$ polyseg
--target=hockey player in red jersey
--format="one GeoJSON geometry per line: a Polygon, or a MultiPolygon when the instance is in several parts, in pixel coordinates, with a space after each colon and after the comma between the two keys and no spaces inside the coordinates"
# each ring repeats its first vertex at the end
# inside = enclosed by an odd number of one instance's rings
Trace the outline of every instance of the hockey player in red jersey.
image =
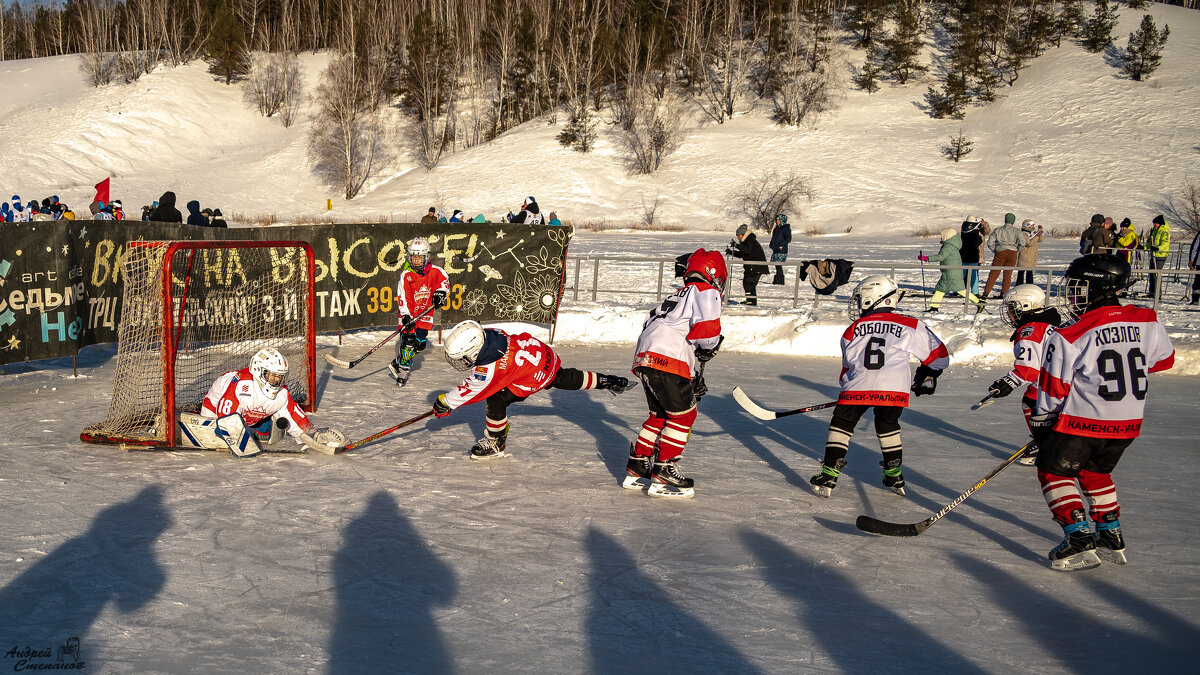
{"type": "Polygon", "coordinates": [[[650,312],[637,341],[633,371],[641,380],[649,406],[649,415],[631,446],[623,488],[646,489],[648,495],[664,497],[693,497],[695,481],[680,474],[677,463],[689,439],[697,414],[698,400],[708,391],[703,379],[703,364],[714,357],[722,341],[720,320],[728,271],[723,257],[718,252],[699,249],[689,257],[684,274],[684,285],[650,312]]]}
{"type": "Polygon", "coordinates": [[[399,328],[402,332],[398,355],[388,366],[399,387],[407,383],[415,354],[426,349],[428,330],[434,325],[431,316],[426,315],[416,320],[412,319],[431,307],[441,306],[445,301],[449,290],[448,278],[443,268],[430,262],[430,246],[426,238],[416,237],[409,243],[406,263],[402,269],[397,288],[397,294],[399,328]]]}
{"type": "Polygon", "coordinates": [[[1068,267],[1062,292],[1064,309],[1079,319],[1052,332],[1047,339],[1040,374],[1036,408],[1031,420],[1040,450],[1036,461],[1039,483],[1054,518],[1064,529],[1065,540],[1048,554],[1053,570],[1086,569],[1100,565],[1101,557],[1122,565],[1126,560],[1119,520],[1120,508],[1111,474],[1126,448],[1139,436],[1149,382],[1148,374],[1171,368],[1175,352],[1153,309],[1121,305],[1117,294],[1132,285],[1130,264],[1111,254],[1092,254],[1075,259],[1068,267]],[[1080,488],[1090,502],[1089,512],[1097,531],[1090,532],[1080,488]]]}
{"type": "Polygon", "coordinates": [[[288,362],[275,348],[264,348],[255,354],[247,368],[227,372],[217,378],[205,396],[200,412],[201,417],[223,419],[239,416],[237,429],[253,433],[247,437],[250,442],[239,443],[226,432],[217,432],[226,441],[237,456],[246,457],[262,452],[260,443],[273,443],[276,439],[278,430],[283,429],[298,444],[330,455],[335,448],[346,445],[346,437],[335,429],[315,429],[306,414],[293,399],[284,381],[288,371],[288,362]]]}
{"type": "Polygon", "coordinates": [[[884,275],[872,275],[860,282],[852,294],[849,310],[853,321],[841,338],[843,362],[840,378],[841,391],[830,424],[821,471],[810,479],[815,495],[829,497],[846,462],[845,458],[855,425],[868,408],[874,408],[874,423],[883,456],[882,483],[900,496],[905,494],[902,470],[902,447],[899,420],[904,408],[908,406],[910,389],[917,396],[934,393],[938,376],[949,364],[948,351],[940,339],[919,320],[894,312],[901,296],[895,281],[884,275]],[[910,388],[909,381],[909,359],[911,355],[920,361],[910,388]]]}
{"type": "MultiPolygon", "coordinates": [[[[1014,365],[1010,373],[992,383],[988,390],[989,397],[1003,398],[1023,384],[1027,385],[1020,404],[1027,424],[1032,434],[1032,427],[1029,420],[1036,402],[1038,379],[1046,340],[1051,331],[1061,323],[1061,318],[1056,309],[1046,307],[1046,293],[1034,284],[1021,284],[1004,296],[1002,312],[1003,320],[1015,329],[1010,338],[1014,346],[1014,365]]],[[[1017,462],[1026,465],[1033,465],[1038,451],[1035,443],[1017,462]]]]}
{"type": "Polygon", "coordinates": [[[444,417],[460,406],[485,401],[485,434],[471,449],[471,458],[476,461],[506,456],[506,441],[509,431],[508,406],[546,388],[554,388],[570,390],[606,389],[615,395],[630,389],[629,379],[622,377],[562,367],[560,357],[546,344],[527,333],[507,333],[498,329],[484,328],[474,321],[467,320],[457,325],[447,336],[444,343],[446,360],[457,370],[470,372],[464,381],[454,389],[437,397],[433,407],[436,416],[444,417]]]}

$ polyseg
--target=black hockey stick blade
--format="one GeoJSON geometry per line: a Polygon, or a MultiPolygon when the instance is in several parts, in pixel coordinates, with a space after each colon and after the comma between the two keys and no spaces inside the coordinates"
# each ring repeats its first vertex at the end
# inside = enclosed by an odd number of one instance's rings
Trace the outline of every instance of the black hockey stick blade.
{"type": "Polygon", "coordinates": [[[989,393],[989,394],[979,401],[971,406],[971,410],[974,411],[991,404],[996,400],[993,394],[989,393]]]}
{"type": "Polygon", "coordinates": [[[837,405],[837,401],[780,412],[768,410],[760,406],[747,396],[740,387],[734,387],[733,396],[742,408],[758,419],[767,420],[833,407],[837,405]]]}
{"type": "Polygon", "coordinates": [[[919,535],[961,503],[977,490],[1026,453],[1034,443],[1030,441],[1018,450],[985,476],[968,489],[959,495],[945,507],[925,520],[910,524],[891,523],[863,515],[858,517],[855,524],[858,529],[869,534],[898,537],[914,537],[919,535]]]}

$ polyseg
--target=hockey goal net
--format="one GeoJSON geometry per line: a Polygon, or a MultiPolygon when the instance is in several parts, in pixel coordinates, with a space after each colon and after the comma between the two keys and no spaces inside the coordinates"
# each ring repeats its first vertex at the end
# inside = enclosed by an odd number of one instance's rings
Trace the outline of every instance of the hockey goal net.
{"type": "Polygon", "coordinates": [[[287,358],[290,368],[285,382],[294,399],[310,412],[315,404],[315,351],[314,254],[306,241],[142,241],[129,243],[122,264],[124,283],[113,390],[107,419],[84,429],[80,437],[85,442],[177,446],[179,412],[198,410],[209,387],[223,373],[248,367],[251,357],[265,347],[275,347],[287,358]]]}

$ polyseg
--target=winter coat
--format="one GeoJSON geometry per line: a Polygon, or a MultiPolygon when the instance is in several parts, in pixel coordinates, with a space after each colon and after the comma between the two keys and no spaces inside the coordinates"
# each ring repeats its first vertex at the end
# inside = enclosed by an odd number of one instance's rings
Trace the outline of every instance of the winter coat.
{"type": "Polygon", "coordinates": [[[786,255],[788,252],[788,246],[791,240],[791,229],[789,224],[782,223],[773,229],[769,246],[773,254],[781,254],[786,255]]]}
{"type": "Polygon", "coordinates": [[[484,214],[480,213],[470,222],[479,223],[486,223],[487,220],[484,214]]]}
{"type": "Polygon", "coordinates": [[[1140,243],[1140,239],[1136,233],[1131,227],[1119,232],[1116,241],[1118,247],[1126,250],[1117,253],[1127,262],[1132,262],[1132,250],[1137,248],[1138,244],[1140,243]]]}
{"type": "MultiPolygon", "coordinates": [[[[748,261],[766,261],[765,253],[761,245],[757,240],[754,233],[747,233],[741,242],[735,240],[731,242],[729,251],[730,255],[748,261]]],[[[768,273],[769,269],[766,265],[745,265],[745,274],[751,274],[764,275],[768,273]]]]}
{"type": "Polygon", "coordinates": [[[842,259],[828,259],[821,260],[801,261],[799,275],[802,280],[808,280],[818,295],[832,295],[837,288],[849,281],[853,271],[853,262],[842,259]]]}
{"type": "Polygon", "coordinates": [[[961,257],[963,264],[980,264],[985,236],[982,228],[982,224],[978,222],[963,221],[960,236],[962,242],[961,257]]]}
{"type": "Polygon", "coordinates": [[[535,201],[528,201],[520,212],[514,216],[510,222],[526,224],[541,224],[543,219],[540,213],[540,208],[535,201]]]}
{"type": "Polygon", "coordinates": [[[1097,230],[1102,229],[1102,224],[1094,223],[1088,226],[1081,234],[1079,250],[1081,255],[1087,254],[1092,252],[1092,240],[1097,230]]]}
{"type": "Polygon", "coordinates": [[[171,191],[167,191],[160,197],[158,205],[152,212],[150,216],[150,221],[169,223],[182,223],[183,219],[182,215],[176,207],[176,197],[175,193],[171,191]]]}
{"type": "Polygon", "coordinates": [[[227,222],[224,218],[220,208],[214,210],[212,219],[209,223],[210,227],[221,228],[227,228],[228,226],[227,222]]]}
{"type": "Polygon", "coordinates": [[[1105,249],[1112,249],[1115,245],[1115,236],[1112,230],[1104,226],[1099,226],[1092,235],[1092,252],[1099,253],[1111,253],[1113,252],[1105,249]]]}
{"type": "MultiPolygon", "coordinates": [[[[962,238],[957,234],[942,242],[938,254],[929,257],[929,262],[935,262],[947,266],[958,266],[963,265],[960,252],[962,244],[962,238]]],[[[957,293],[966,289],[962,269],[942,269],[940,278],[934,290],[950,294],[957,293]]]]}
{"type": "Polygon", "coordinates": [[[1019,243],[1021,236],[1021,232],[1019,228],[1012,224],[1007,223],[994,230],[987,240],[987,244],[994,252],[1009,251],[1017,251],[1019,247],[1019,243]]]}
{"type": "Polygon", "coordinates": [[[1171,237],[1169,224],[1164,223],[1163,225],[1156,225],[1152,230],[1149,239],[1149,244],[1148,248],[1153,251],[1154,258],[1166,258],[1170,252],[1171,237]]]}
{"type": "Polygon", "coordinates": [[[8,202],[4,202],[2,206],[0,206],[0,222],[12,222],[12,212],[10,206],[8,202]]]}
{"type": "Polygon", "coordinates": [[[189,214],[186,223],[188,225],[207,227],[209,224],[209,218],[200,212],[200,204],[196,199],[188,202],[186,206],[189,214]]]}
{"type": "Polygon", "coordinates": [[[1021,234],[1021,246],[1018,252],[1017,267],[1033,267],[1037,264],[1037,260],[1039,245],[1044,239],[1044,233],[1039,231],[1035,232],[1031,232],[1023,230],[1021,234]]]}

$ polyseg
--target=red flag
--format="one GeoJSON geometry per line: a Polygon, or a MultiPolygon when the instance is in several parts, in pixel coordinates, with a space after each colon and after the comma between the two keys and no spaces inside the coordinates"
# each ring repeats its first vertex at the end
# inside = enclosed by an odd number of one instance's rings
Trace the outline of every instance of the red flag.
{"type": "Polygon", "coordinates": [[[110,200],[110,178],[105,178],[104,180],[94,186],[96,190],[96,194],[93,201],[100,201],[107,205],[110,200]]]}

